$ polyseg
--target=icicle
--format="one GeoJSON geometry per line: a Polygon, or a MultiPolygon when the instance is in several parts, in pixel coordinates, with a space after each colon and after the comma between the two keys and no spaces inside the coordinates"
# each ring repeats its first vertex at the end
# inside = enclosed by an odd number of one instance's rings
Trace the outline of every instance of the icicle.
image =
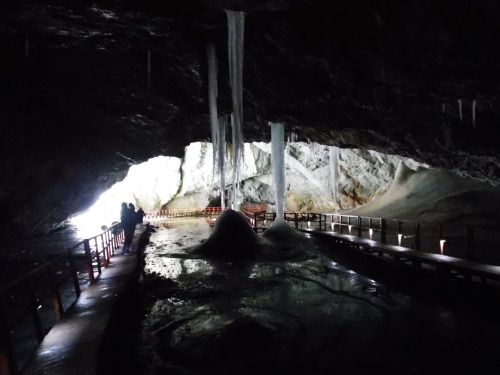
{"type": "Polygon", "coordinates": [[[284,220],[284,208],[285,186],[284,139],[284,124],[280,123],[271,123],[271,151],[272,173],[274,185],[276,209],[276,220],[284,220]]]}
{"type": "Polygon", "coordinates": [[[472,102],[472,122],[474,129],[476,126],[475,124],[476,120],[476,109],[477,101],[474,99],[472,102]]]}
{"type": "Polygon", "coordinates": [[[226,116],[221,116],[218,120],[218,129],[217,133],[218,143],[218,153],[217,151],[218,159],[217,157],[218,162],[217,173],[219,176],[220,180],[219,182],[221,194],[221,208],[224,209],[226,205],[225,204],[225,197],[224,193],[225,189],[225,132],[226,126],[228,121],[226,116]]]}
{"type": "Polygon", "coordinates": [[[148,75],[148,87],[151,87],[151,52],[149,49],[147,54],[148,62],[147,73],[148,75]]]}
{"type": "Polygon", "coordinates": [[[243,156],[243,136],[242,131],[243,117],[242,94],[243,53],[244,29],[245,12],[227,10],[228,24],[228,46],[229,62],[230,80],[232,95],[233,112],[231,118],[233,150],[233,186],[232,207],[235,208],[237,196],[236,191],[239,178],[240,161],[243,156]]]}
{"type": "Polygon", "coordinates": [[[458,100],[459,110],[459,115],[460,121],[461,123],[463,119],[462,112],[462,100],[460,99],[458,100]]]}
{"type": "Polygon", "coordinates": [[[213,165],[215,171],[217,164],[217,158],[221,156],[218,155],[221,139],[219,136],[218,112],[217,107],[217,98],[218,94],[217,79],[218,72],[217,65],[217,60],[215,46],[213,42],[209,42],[207,45],[208,76],[208,86],[209,108],[211,130],[213,149],[213,165]]]}
{"type": "Polygon", "coordinates": [[[329,158],[331,173],[331,180],[332,186],[333,200],[335,211],[337,211],[337,207],[340,207],[337,201],[338,193],[338,187],[339,173],[340,175],[339,168],[339,148],[335,146],[329,146],[329,158]]]}

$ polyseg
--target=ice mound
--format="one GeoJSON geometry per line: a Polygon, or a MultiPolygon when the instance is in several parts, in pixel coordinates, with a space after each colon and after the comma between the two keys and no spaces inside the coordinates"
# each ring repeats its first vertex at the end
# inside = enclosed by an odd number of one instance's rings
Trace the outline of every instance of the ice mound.
{"type": "Polygon", "coordinates": [[[233,210],[229,209],[222,212],[217,219],[214,226],[212,234],[205,242],[191,250],[192,253],[201,254],[211,257],[236,259],[239,258],[246,258],[254,256],[258,253],[261,246],[261,240],[247,221],[243,214],[233,210]]]}

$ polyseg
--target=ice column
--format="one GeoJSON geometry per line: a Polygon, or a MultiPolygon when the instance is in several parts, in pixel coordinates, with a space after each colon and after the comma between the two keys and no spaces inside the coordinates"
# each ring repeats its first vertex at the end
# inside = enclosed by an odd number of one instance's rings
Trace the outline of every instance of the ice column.
{"type": "MultiPolygon", "coordinates": [[[[227,116],[221,116],[218,120],[218,126],[217,137],[218,141],[217,146],[218,146],[217,155],[217,173],[219,177],[219,182],[221,194],[221,208],[224,209],[225,207],[225,193],[224,195],[225,187],[225,131],[228,120],[227,121],[227,116]]],[[[215,151],[215,145],[214,147],[214,153],[215,151]]]]}
{"type": "Polygon", "coordinates": [[[235,11],[227,10],[228,28],[228,46],[229,64],[230,82],[232,94],[232,98],[233,112],[231,118],[232,133],[233,153],[233,183],[232,206],[234,209],[237,205],[236,198],[237,187],[239,180],[239,173],[241,160],[243,156],[243,136],[242,131],[243,117],[242,94],[243,55],[244,50],[243,46],[244,38],[244,25],[245,13],[240,11],[235,11]]]}
{"type": "Polygon", "coordinates": [[[284,220],[284,208],[285,186],[285,169],[284,146],[284,124],[280,123],[271,123],[271,153],[272,171],[274,186],[276,210],[276,220],[284,220]]]}
{"type": "Polygon", "coordinates": [[[219,126],[218,122],[217,99],[218,94],[217,77],[218,72],[217,69],[217,60],[214,42],[209,42],[207,45],[208,76],[208,87],[209,109],[210,120],[213,149],[213,162],[214,170],[218,167],[217,156],[219,149],[219,144],[222,140],[218,136],[219,126]]]}
{"type": "Polygon", "coordinates": [[[337,200],[338,195],[338,191],[339,169],[339,148],[335,146],[329,146],[329,159],[331,171],[331,179],[333,195],[333,199],[334,207],[335,211],[337,211],[337,207],[339,207],[337,200]]]}

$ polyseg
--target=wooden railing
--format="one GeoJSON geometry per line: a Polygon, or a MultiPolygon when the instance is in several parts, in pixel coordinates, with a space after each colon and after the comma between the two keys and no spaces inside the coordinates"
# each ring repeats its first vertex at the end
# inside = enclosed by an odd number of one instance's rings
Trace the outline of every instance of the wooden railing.
{"type": "MultiPolygon", "coordinates": [[[[176,209],[172,209],[150,210],[146,211],[146,219],[157,219],[178,217],[197,216],[205,216],[216,215],[223,211],[221,207],[205,207],[203,208],[196,208],[176,209]]],[[[226,207],[224,210],[228,208],[226,207]]]]}
{"type": "MultiPolygon", "coordinates": [[[[284,212],[284,219],[294,227],[300,229],[311,229],[335,232],[352,235],[361,238],[370,239],[384,244],[400,246],[419,251],[441,254],[451,254],[467,260],[480,260],[487,263],[486,258],[483,253],[479,254],[477,248],[481,246],[482,240],[495,234],[500,238],[500,228],[476,225],[468,225],[461,227],[450,225],[438,225],[422,234],[421,222],[416,221],[363,216],[347,215],[332,213],[308,213],[284,212]]],[[[243,214],[255,231],[265,231],[277,217],[275,212],[253,212],[242,210],[243,214]]]]}
{"type": "Polygon", "coordinates": [[[112,256],[124,238],[123,231],[120,224],[116,224],[96,236],[84,240],[67,249],[65,253],[57,256],[2,286],[0,290],[0,375],[16,375],[52,327],[62,316],[76,300],[87,286],[98,278],[104,268],[108,266],[112,256]]]}

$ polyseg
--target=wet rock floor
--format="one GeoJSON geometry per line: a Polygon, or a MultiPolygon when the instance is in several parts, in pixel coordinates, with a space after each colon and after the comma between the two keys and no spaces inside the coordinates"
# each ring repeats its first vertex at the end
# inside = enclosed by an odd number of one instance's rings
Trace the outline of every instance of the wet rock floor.
{"type": "Polygon", "coordinates": [[[496,356],[500,349],[500,321],[492,311],[498,307],[484,299],[470,298],[470,293],[461,295],[460,288],[449,289],[459,300],[458,304],[447,303],[446,289],[441,288],[439,293],[422,293],[411,282],[384,266],[378,268],[362,259],[352,259],[341,254],[346,250],[332,248],[326,241],[308,237],[287,243],[281,250],[264,259],[232,260],[210,259],[188,251],[208,238],[213,230],[204,219],[158,224],[144,252],[144,274],[141,297],[145,314],[142,324],[141,340],[136,353],[146,374],[433,374],[453,373],[470,374],[486,373],[496,368],[496,356]]]}

